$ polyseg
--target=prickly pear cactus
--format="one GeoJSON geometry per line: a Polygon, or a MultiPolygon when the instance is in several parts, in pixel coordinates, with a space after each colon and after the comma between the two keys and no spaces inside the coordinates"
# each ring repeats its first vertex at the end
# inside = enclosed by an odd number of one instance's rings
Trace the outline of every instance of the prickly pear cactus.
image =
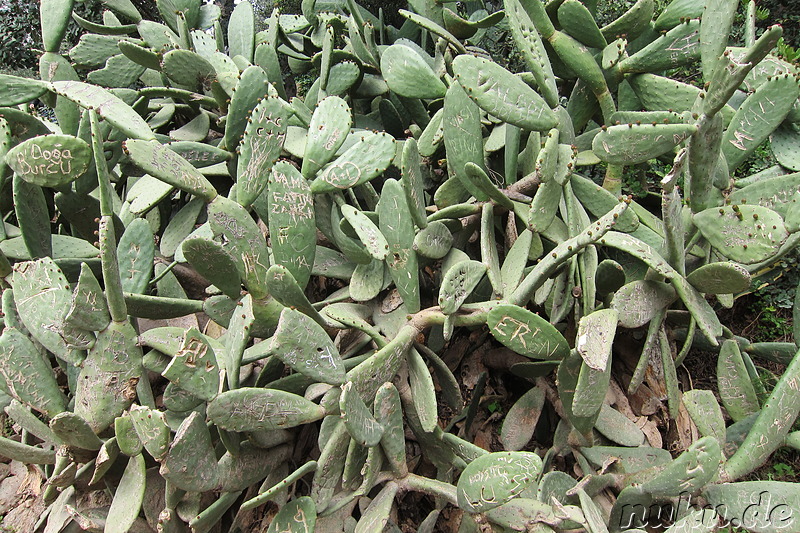
{"type": "MultiPolygon", "coordinates": [[[[740,482],[781,446],[800,447],[793,426],[800,410],[796,343],[754,343],[732,334],[717,318],[716,301],[727,306],[800,241],[798,70],[773,52],[782,29],[773,26],[756,38],[753,2],[744,14],[744,47],[728,41],[740,1],[671,2],[657,14],[652,0],[639,0],[610,24],[597,23],[597,1],[506,0],[492,12],[472,1],[458,6],[418,0],[397,13],[371,12],[352,1],[303,1],[300,14],[278,12],[261,21],[248,0],[240,2],[225,21],[216,5],[195,0],[157,0],[161,21],[148,20],[127,0],[106,0],[101,23],[74,15],[72,0],[43,1],[41,80],[0,76],[0,260],[0,401],[15,433],[0,438],[0,455],[30,465],[44,486],[36,504],[44,531],[245,531],[260,522],[269,531],[480,531],[643,531],[647,510],[690,498],[741,514],[767,490],[793,516],[800,511],[797,490],[782,483],[740,482]],[[682,390],[678,369],[693,347],[718,352],[717,390],[682,390]],[[669,168],[647,202],[627,197],[623,177],[657,160],[669,168]],[[769,140],[779,166],[745,177],[748,156],[769,140]],[[502,37],[519,50],[523,72],[511,72],[491,52],[502,37]],[[770,391],[757,372],[758,357],[784,362],[786,371],[770,391]],[[62,56],[61,42],[71,17],[87,32],[62,56]],[[664,75],[679,67],[706,83],[702,88],[664,75]],[[53,121],[25,110],[36,98],[54,110],[53,121]]],[[[697,530],[698,514],[678,505],[667,532],[697,530]]],[[[773,531],[758,520],[739,524],[749,531],[773,531]]]]}

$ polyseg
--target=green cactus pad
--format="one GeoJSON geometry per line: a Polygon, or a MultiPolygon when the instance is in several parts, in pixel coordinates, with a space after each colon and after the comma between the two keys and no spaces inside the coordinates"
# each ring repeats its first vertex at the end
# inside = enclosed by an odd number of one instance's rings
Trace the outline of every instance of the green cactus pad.
{"type": "MultiPolygon", "coordinates": [[[[325,321],[313,306],[305,295],[302,288],[287,269],[280,265],[272,265],[267,273],[267,287],[272,297],[278,303],[283,306],[290,307],[298,310],[310,317],[319,324],[325,324],[325,321]]],[[[280,308],[275,310],[280,314],[280,308]]]]}
{"type": "Polygon", "coordinates": [[[135,330],[128,322],[112,322],[107,328],[98,333],[97,341],[89,352],[79,375],[74,412],[86,420],[90,427],[98,433],[113,423],[114,419],[130,406],[135,396],[135,389],[142,372],[142,353],[135,330]]]}
{"type": "Polygon", "coordinates": [[[580,42],[592,48],[604,49],[607,45],[606,39],[600,31],[596,24],[595,19],[590,10],[577,0],[566,0],[558,9],[558,20],[561,25],[563,30],[580,42]]]}
{"type": "Polygon", "coordinates": [[[698,430],[703,437],[713,437],[719,442],[721,447],[725,445],[725,424],[721,408],[713,392],[709,390],[694,389],[684,393],[682,397],[687,410],[698,430]]]}
{"type": "Polygon", "coordinates": [[[737,294],[749,290],[751,283],[751,277],[748,271],[742,266],[736,263],[728,262],[718,262],[704,265],[697,269],[687,276],[687,281],[695,287],[698,291],[708,294],[737,294]]]}
{"type": "Polygon", "coordinates": [[[236,263],[239,273],[248,289],[255,299],[263,299],[268,293],[266,286],[266,272],[270,265],[265,238],[247,210],[237,203],[218,195],[208,206],[208,216],[210,226],[215,236],[224,238],[223,249],[229,253],[236,263]]]}
{"type": "MultiPolygon", "coordinates": [[[[50,235],[50,215],[43,191],[39,186],[25,181],[19,176],[15,174],[12,179],[12,184],[14,207],[20,229],[22,233],[21,238],[28,252],[30,258],[46,257],[52,255],[52,239],[50,235]]],[[[12,255],[5,251],[6,255],[12,255]]]]}
{"type": "Polygon", "coordinates": [[[104,442],[97,455],[93,474],[89,484],[93,484],[103,478],[103,477],[113,465],[119,455],[120,450],[115,437],[111,437],[104,442]]]}
{"type": "Polygon", "coordinates": [[[404,97],[430,99],[440,98],[445,95],[446,87],[418,51],[402,44],[395,44],[385,49],[381,55],[381,71],[390,90],[404,97]]]}
{"type": "Polygon", "coordinates": [[[344,280],[349,280],[353,273],[356,264],[340,253],[327,247],[317,246],[316,249],[314,266],[312,270],[312,275],[317,276],[319,275],[344,280]]]}
{"type": "Polygon", "coordinates": [[[145,488],[146,466],[144,457],[140,454],[130,458],[121,478],[106,518],[106,526],[104,530],[109,533],[124,533],[131,530],[139,515],[145,496],[145,488]]]}
{"type": "Polygon", "coordinates": [[[141,139],[146,141],[155,139],[155,135],[145,121],[128,105],[124,101],[102,88],[81,82],[75,81],[56,81],[51,84],[57,94],[66,98],[87,109],[92,109],[101,117],[124,134],[133,139],[141,139]]]}
{"type": "Polygon", "coordinates": [[[348,372],[348,380],[352,382],[365,402],[370,402],[374,399],[377,389],[384,383],[391,380],[403,361],[404,352],[410,347],[417,330],[409,325],[401,326],[393,339],[357,366],[348,372]]]}
{"type": "MultiPolygon", "coordinates": [[[[103,67],[106,63],[108,59],[121,52],[117,45],[121,40],[126,41],[132,41],[127,38],[120,38],[116,36],[87,33],[81,36],[77,44],[69,51],[69,55],[73,62],[78,65],[84,67],[103,67]]],[[[143,44],[140,40],[136,42],[143,44]]]]}
{"type": "Polygon", "coordinates": [[[748,481],[735,483],[714,484],[704,489],[702,494],[715,509],[724,509],[723,520],[735,519],[746,520],[747,530],[757,533],[767,533],[778,530],[783,527],[790,527],[800,509],[800,496],[798,492],[796,483],[790,482],[768,481],[748,481]]]}
{"type": "Polygon", "coordinates": [[[184,335],[179,348],[162,373],[163,376],[184,390],[203,400],[211,400],[217,395],[220,383],[219,370],[214,351],[204,336],[195,329],[191,327],[184,335]]]}
{"type": "Polygon", "coordinates": [[[789,112],[792,106],[797,100],[799,92],[797,79],[792,75],[775,76],[762,85],[740,105],[723,136],[722,149],[731,171],[737,168],[777,128],[789,112]]]}
{"type": "Polygon", "coordinates": [[[800,171],[800,157],[797,156],[800,151],[800,134],[796,125],[784,124],[775,130],[771,137],[771,148],[773,153],[780,164],[785,167],[795,171],[800,171]]]}
{"type": "Polygon", "coordinates": [[[347,189],[365,183],[383,173],[392,162],[396,154],[396,144],[394,138],[384,132],[379,133],[365,131],[358,134],[358,140],[340,156],[320,171],[311,183],[311,189],[315,194],[347,189]]]}
{"type": "Polygon", "coordinates": [[[200,274],[210,281],[225,294],[234,299],[239,297],[241,293],[241,280],[236,267],[236,263],[224,248],[215,242],[204,238],[196,237],[183,240],[182,246],[184,257],[200,274]]]}
{"type": "Polygon", "coordinates": [[[123,54],[119,53],[107,59],[105,66],[101,69],[90,72],[87,76],[87,80],[96,85],[114,88],[125,88],[136,83],[140,77],[145,71],[145,67],[133,61],[123,54]]]}
{"type": "Polygon", "coordinates": [[[540,36],[523,5],[519,0],[505,0],[504,5],[507,15],[507,19],[513,38],[521,53],[527,69],[532,73],[540,92],[549,106],[554,109],[558,104],[558,91],[554,74],[547,53],[540,36]]]}
{"type": "Polygon", "coordinates": [[[497,247],[497,241],[494,232],[494,208],[493,204],[488,202],[482,205],[480,244],[480,250],[481,260],[487,267],[487,277],[495,294],[499,294],[502,290],[501,272],[497,247]]]}
{"type": "Polygon", "coordinates": [[[637,447],[645,444],[645,435],[639,427],[627,417],[619,411],[603,403],[595,424],[597,431],[610,440],[623,446],[637,447]]]}
{"type": "Polygon", "coordinates": [[[202,168],[207,167],[228,161],[232,158],[231,152],[211,145],[200,142],[188,141],[174,141],[166,145],[169,149],[177,153],[183,158],[188,161],[197,168],[202,168]]]}
{"type": "Polygon", "coordinates": [[[667,307],[678,298],[675,291],[669,284],[650,280],[637,280],[625,285],[616,291],[610,306],[618,312],[619,326],[627,328],[637,328],[646,324],[656,316],[658,312],[667,307]]]}
{"type": "Polygon", "coordinates": [[[339,353],[323,328],[312,319],[300,312],[286,307],[282,312],[278,327],[272,341],[271,353],[298,372],[302,373],[320,382],[336,385],[340,385],[346,381],[346,377],[343,362],[339,353]]]}
{"type": "Polygon", "coordinates": [[[155,245],[152,231],[148,222],[144,219],[139,218],[134,220],[130,223],[121,237],[118,245],[117,254],[123,291],[140,294],[145,292],[151,277],[155,252],[155,245]]]}
{"type": "Polygon", "coordinates": [[[231,16],[228,26],[228,39],[229,53],[231,57],[239,55],[249,61],[253,61],[255,41],[255,25],[256,23],[252,4],[248,1],[243,1],[236,5],[231,16]]]}
{"type": "Polygon", "coordinates": [[[793,199],[791,205],[787,211],[785,218],[785,226],[788,232],[795,233],[800,230],[800,193],[797,193],[793,199]]]}
{"type": "Polygon", "coordinates": [[[596,426],[606,393],[609,387],[610,373],[610,364],[603,370],[593,369],[584,362],[580,368],[571,407],[572,416],[585,420],[593,426],[596,426]]]}
{"type": "Polygon", "coordinates": [[[453,236],[447,226],[447,225],[439,221],[434,221],[418,232],[414,239],[414,250],[422,256],[434,259],[440,259],[446,256],[453,244],[453,236]]]}
{"type": "Polygon", "coordinates": [[[145,213],[153,208],[161,201],[175,190],[172,186],[158,179],[148,175],[144,175],[136,180],[128,190],[125,198],[129,205],[130,214],[139,215],[145,213]]]}
{"type": "MultiPolygon", "coordinates": [[[[557,378],[558,392],[565,410],[567,421],[585,438],[590,435],[595,424],[599,410],[599,405],[594,405],[598,411],[591,416],[586,417],[577,415],[573,411],[574,398],[578,387],[579,377],[582,369],[587,367],[579,354],[575,350],[571,350],[567,356],[561,360],[557,370],[557,378]]],[[[591,394],[590,390],[584,390],[584,394],[591,394]]],[[[594,403],[598,403],[602,402],[602,397],[599,402],[594,403]]]]}
{"type": "Polygon", "coordinates": [[[446,314],[451,314],[456,312],[467,299],[483,277],[487,271],[487,267],[483,262],[472,260],[467,260],[458,263],[451,268],[444,274],[440,288],[438,301],[441,309],[446,314]]]}
{"type": "Polygon", "coordinates": [[[161,465],[159,473],[170,483],[181,490],[201,492],[215,489],[219,483],[219,470],[209,430],[204,421],[204,417],[197,412],[192,412],[180,425],[173,440],[168,453],[161,465]]]}
{"type": "Polygon", "coordinates": [[[678,113],[691,110],[700,92],[699,88],[672,79],[651,74],[641,74],[627,77],[627,79],[644,108],[649,111],[656,111],[671,110],[678,113]]]}
{"type": "Polygon", "coordinates": [[[470,161],[466,163],[463,176],[472,183],[470,189],[475,188],[481,191],[483,196],[489,198],[499,205],[513,210],[513,204],[509,198],[501,191],[497,187],[492,181],[481,166],[470,161]]]}
{"type": "Polygon", "coordinates": [[[16,263],[12,280],[17,312],[33,338],[59,357],[70,359],[70,351],[57,329],[48,326],[62,323],[70,307],[72,295],[66,280],[57,265],[48,257],[34,262],[16,263]]]}
{"type": "Polygon", "coordinates": [[[589,367],[595,370],[604,371],[609,362],[619,314],[615,309],[601,309],[583,317],[579,322],[576,343],[576,349],[589,367]]]}
{"type": "Polygon", "coordinates": [[[22,462],[29,464],[34,464],[51,465],[56,463],[56,452],[53,450],[47,450],[34,446],[27,445],[5,437],[0,437],[0,454],[9,459],[22,462]]]}
{"type": "Polygon", "coordinates": [[[166,257],[170,257],[174,256],[178,247],[194,229],[197,218],[204,205],[202,199],[196,198],[191,200],[181,208],[178,212],[173,215],[163,232],[160,242],[160,253],[166,257]]]}
{"type": "Polygon", "coordinates": [[[224,492],[232,492],[245,490],[250,486],[263,480],[272,473],[283,463],[288,460],[291,449],[288,445],[279,445],[267,450],[254,446],[250,441],[241,444],[239,451],[235,456],[228,451],[219,461],[220,480],[221,484],[220,490],[224,492]]]}
{"type": "Polygon", "coordinates": [[[683,453],[664,468],[659,474],[643,483],[641,487],[642,492],[648,493],[656,497],[674,497],[685,491],[693,492],[702,488],[718,474],[718,469],[722,455],[718,442],[712,437],[703,437],[695,442],[683,453]]]}
{"type": "Polygon", "coordinates": [[[772,452],[778,448],[790,430],[792,425],[798,414],[800,402],[797,388],[798,372],[800,368],[800,358],[795,354],[768,398],[764,403],[760,413],[753,424],[744,441],[733,456],[729,458],[724,467],[723,479],[730,480],[735,480],[751,472],[762,465],[768,458],[772,452]]]}
{"type": "Polygon", "coordinates": [[[343,388],[339,400],[339,405],[341,416],[349,433],[357,442],[363,446],[376,446],[381,440],[384,430],[383,426],[377,422],[357,392],[353,388],[352,382],[348,382],[343,388]]]}
{"type": "Polygon", "coordinates": [[[189,50],[176,49],[165,53],[162,60],[162,69],[165,75],[176,83],[181,85],[190,90],[197,91],[205,87],[210,87],[212,81],[216,80],[217,76],[217,72],[209,60],[198,54],[189,50]]]}
{"type": "Polygon", "coordinates": [[[487,315],[487,323],[490,333],[501,343],[518,353],[534,359],[552,360],[556,361],[564,358],[569,352],[569,347],[565,338],[545,319],[519,306],[507,304],[503,304],[493,308],[487,315]]]}
{"type": "Polygon", "coordinates": [[[68,24],[70,20],[69,16],[72,10],[73,0],[44,0],[39,7],[42,29],[42,38],[45,50],[48,52],[57,52],[66,33],[68,24]]]}
{"type": "Polygon", "coordinates": [[[315,501],[310,497],[304,496],[295,499],[283,506],[273,519],[267,533],[279,533],[283,532],[296,533],[311,533],[315,531],[317,517],[315,501]]]}
{"type": "Polygon", "coordinates": [[[686,307],[696,321],[697,325],[706,337],[714,346],[718,345],[717,339],[723,332],[723,327],[715,311],[700,293],[683,277],[679,275],[671,275],[670,281],[686,307]]]}
{"type": "Polygon", "coordinates": [[[355,232],[350,224],[342,217],[338,206],[332,206],[330,213],[331,224],[330,226],[334,244],[341,250],[346,257],[356,263],[361,264],[366,264],[372,261],[373,259],[362,242],[356,238],[355,232]]]}
{"type": "Polygon", "coordinates": [[[500,432],[500,439],[506,451],[518,451],[525,447],[532,437],[544,405],[545,397],[544,389],[537,387],[533,387],[517,400],[507,413],[500,432]]]}
{"type": "Polygon", "coordinates": [[[411,348],[406,356],[409,374],[409,380],[412,394],[415,399],[414,408],[417,414],[422,429],[427,433],[433,432],[438,426],[438,407],[435,388],[432,376],[425,361],[415,348],[411,348]]]}
{"type": "MultiPolygon", "coordinates": [[[[381,453],[377,447],[368,448],[358,443],[356,439],[351,439],[347,452],[344,469],[342,475],[342,486],[351,490],[356,489],[362,484],[364,476],[363,477],[360,470],[367,468],[366,462],[371,452],[374,458],[375,452],[381,453]]],[[[382,456],[379,456],[378,464],[382,463],[382,456]]]]}
{"type": "Polygon", "coordinates": [[[269,96],[262,99],[253,110],[247,123],[239,150],[240,156],[237,169],[237,201],[245,207],[250,206],[267,186],[267,181],[275,163],[280,155],[284,142],[291,112],[289,106],[280,98],[269,96]]]}
{"type": "Polygon", "coordinates": [[[381,440],[381,446],[393,472],[399,476],[405,476],[408,472],[406,461],[405,440],[402,417],[402,409],[399,396],[395,387],[390,383],[385,383],[378,390],[375,397],[374,411],[376,419],[383,428],[383,434],[381,440]]]}
{"type": "Polygon", "coordinates": [[[562,196],[563,188],[554,180],[549,180],[539,185],[530,208],[527,219],[529,229],[534,232],[539,233],[545,232],[552,224],[558,210],[558,206],[562,196]]]}
{"type": "Polygon", "coordinates": [[[240,379],[243,354],[246,346],[249,341],[255,320],[252,296],[248,294],[241,299],[230,320],[224,350],[220,350],[218,360],[221,368],[226,371],[229,389],[238,388],[240,379]]]}
{"type": "Polygon", "coordinates": [[[486,200],[485,194],[479,189],[473,186],[471,181],[464,175],[466,163],[471,162],[483,168],[484,162],[484,152],[481,128],[481,116],[480,109],[475,103],[471,101],[464,89],[458,83],[452,83],[444,97],[444,114],[442,120],[443,134],[447,157],[448,173],[452,178],[439,187],[434,198],[437,204],[442,207],[463,201],[471,194],[479,200],[486,200]],[[443,202],[444,193],[448,185],[455,188],[449,195],[457,194],[457,198],[451,201],[443,202]],[[454,175],[458,181],[451,180],[454,175]]]}
{"type": "Polygon", "coordinates": [[[122,146],[133,163],[149,174],[175,187],[202,198],[207,202],[213,200],[217,195],[216,191],[209,181],[190,163],[178,154],[167,147],[156,142],[149,142],[141,140],[128,140],[122,146]]]}
{"type": "Polygon", "coordinates": [[[461,509],[471,513],[480,513],[500,506],[520,494],[529,486],[534,483],[541,470],[542,464],[541,460],[536,454],[529,452],[495,452],[480,457],[471,462],[461,474],[457,484],[457,494],[458,504],[461,509]]]}
{"type": "Polygon", "coordinates": [[[735,189],[729,196],[730,203],[737,204],[759,205],[771,209],[786,219],[791,206],[796,202],[797,194],[800,189],[800,173],[793,173],[774,177],[756,182],[741,188],[735,189]]]}
{"type": "Polygon", "coordinates": [[[421,164],[419,147],[416,140],[411,138],[404,141],[401,158],[402,184],[405,192],[410,211],[416,225],[420,228],[424,229],[427,225],[426,210],[425,200],[421,168],[421,164]]]}
{"type": "Polygon", "coordinates": [[[337,96],[329,96],[318,102],[310,121],[301,170],[304,177],[311,180],[319,170],[330,161],[346,139],[352,125],[352,118],[349,106],[343,99],[337,96]]]}
{"type": "Polygon", "coordinates": [[[518,237],[506,255],[501,268],[500,275],[502,286],[502,294],[508,296],[516,289],[524,276],[524,269],[530,257],[533,243],[534,235],[530,230],[525,229],[518,237]]]}
{"type": "Polygon", "coordinates": [[[471,99],[488,113],[516,126],[535,131],[546,131],[558,125],[557,118],[543,98],[534,91],[521,80],[499,65],[486,59],[468,55],[460,55],[452,62],[456,78],[471,99]]]}
{"type": "Polygon", "coordinates": [[[52,431],[46,423],[39,419],[37,415],[31,412],[29,408],[16,400],[12,399],[4,409],[5,413],[17,424],[24,430],[45,442],[54,443],[58,443],[58,438],[52,431]]]}
{"type": "Polygon", "coordinates": [[[98,450],[102,448],[103,441],[98,438],[86,421],[77,414],[70,412],[63,412],[52,419],[49,424],[50,428],[62,442],[68,445],[87,450],[98,450]]]}
{"type": "Polygon", "coordinates": [[[394,501],[399,489],[398,484],[390,480],[381,490],[370,503],[364,512],[355,528],[355,533],[368,533],[374,531],[382,531],[388,522],[394,505],[394,501]]]}
{"type": "Polygon", "coordinates": [[[64,411],[66,407],[66,400],[56,381],[51,367],[41,356],[35,346],[24,334],[13,328],[6,328],[0,336],[0,371],[10,394],[21,402],[51,418],[64,411]]]}
{"type": "Polygon", "coordinates": [[[294,427],[321,419],[326,414],[324,409],[300,396],[279,390],[251,388],[246,387],[222,393],[208,404],[207,412],[209,417],[217,426],[230,431],[247,431],[270,430],[294,427]]]}
{"type": "Polygon", "coordinates": [[[170,442],[170,430],[163,412],[141,406],[132,406],[130,410],[130,417],[137,434],[144,447],[151,456],[160,462],[167,453],[170,442]]]}
{"type": "Polygon", "coordinates": [[[596,290],[598,295],[601,299],[608,295],[613,294],[625,284],[625,272],[622,266],[614,260],[607,259],[600,262],[598,265],[595,277],[596,281],[596,290]]]}
{"type": "Polygon", "coordinates": [[[445,28],[455,36],[461,39],[467,39],[475,35],[480,28],[488,28],[496,24],[504,18],[504,13],[501,11],[495,12],[480,19],[477,19],[477,15],[485,14],[485,11],[476,11],[468,20],[463,18],[448,8],[444,8],[442,12],[445,28]]]}
{"type": "Polygon", "coordinates": [[[349,287],[350,297],[357,302],[368,301],[376,297],[384,287],[384,261],[374,260],[366,264],[358,264],[353,272],[349,287]]]}
{"type": "Polygon", "coordinates": [[[169,132],[169,136],[172,141],[187,142],[199,142],[206,139],[210,130],[210,118],[208,114],[202,113],[179,127],[169,132]]]}
{"type": "MultiPolygon", "coordinates": [[[[595,216],[599,217],[605,214],[615,207],[620,200],[607,190],[588,179],[578,175],[574,175],[570,181],[573,191],[585,209],[595,216]]],[[[634,211],[629,209],[624,212],[618,219],[615,228],[618,231],[629,233],[635,231],[639,226],[639,220],[634,211]]]]}
{"type": "Polygon", "coordinates": [[[316,236],[315,216],[311,191],[306,181],[295,167],[288,163],[280,162],[275,166],[269,179],[268,196],[269,224],[274,261],[288,269],[301,287],[305,287],[309,280],[314,259],[316,236]]]}
{"type": "Polygon", "coordinates": [[[705,3],[699,3],[693,0],[672,0],[655,21],[654,29],[660,32],[670,30],[686,19],[691,19],[700,18],[704,12],[705,3]]]}
{"type": "Polygon", "coordinates": [[[149,49],[129,41],[119,41],[118,46],[123,55],[131,61],[146,68],[152,69],[157,71],[161,69],[161,62],[158,54],[149,49]]]}
{"type": "Polygon", "coordinates": [[[619,471],[629,473],[633,473],[654,467],[666,465],[672,461],[672,456],[666,449],[649,447],[624,448],[609,446],[582,447],[581,452],[592,465],[599,468],[611,457],[616,457],[620,459],[613,468],[619,471]]]}
{"type": "Polygon", "coordinates": [[[0,91],[0,103],[4,107],[15,106],[19,104],[25,104],[34,100],[45,94],[48,89],[48,83],[39,80],[20,77],[4,74],[0,75],[0,87],[3,87],[0,91]]]}
{"type": "Polygon", "coordinates": [[[132,316],[157,320],[164,319],[175,318],[203,311],[203,302],[186,298],[179,298],[152,296],[125,292],[122,296],[127,307],[127,312],[132,316]]]}
{"type": "Polygon", "coordinates": [[[89,167],[91,160],[91,151],[89,145],[80,139],[75,137],[64,135],[46,135],[27,140],[11,149],[6,156],[7,164],[23,179],[38,186],[54,187],[68,184],[82,175],[89,167]]]}
{"type": "Polygon", "coordinates": [[[625,73],[639,73],[659,71],[675,68],[697,60],[700,55],[700,22],[696,20],[686,20],[652,42],[631,56],[623,59],[618,64],[618,69],[625,73]]]}
{"type": "Polygon", "coordinates": [[[127,412],[122,415],[117,417],[114,422],[114,433],[120,452],[130,457],[132,457],[140,454],[143,448],[142,443],[133,425],[133,421],[127,412]]]}
{"type": "Polygon", "coordinates": [[[655,11],[656,3],[652,0],[637,0],[628,10],[615,20],[602,28],[601,31],[608,41],[620,36],[625,36],[630,42],[646,31],[652,20],[655,11]]]}
{"type": "Polygon", "coordinates": [[[706,81],[712,78],[713,74],[720,62],[720,58],[728,45],[728,40],[724,35],[730,33],[738,6],[733,2],[713,2],[706,3],[701,20],[700,44],[702,73],[706,81]]]}
{"type": "Polygon", "coordinates": [[[430,157],[435,154],[443,139],[443,133],[442,122],[444,114],[444,108],[437,111],[430,120],[417,141],[419,154],[424,157],[430,157]]]}
{"type": "Polygon", "coordinates": [[[374,259],[381,260],[385,259],[387,255],[389,247],[388,243],[386,239],[372,220],[362,212],[349,205],[342,205],[341,210],[344,217],[350,224],[367,250],[374,259]]]}
{"type": "Polygon", "coordinates": [[[398,10],[399,14],[433,34],[442,38],[455,49],[458,53],[466,53],[466,50],[459,40],[449,32],[434,21],[425,17],[404,9],[398,10]]]}
{"type": "Polygon", "coordinates": [[[248,123],[249,114],[257,105],[261,99],[267,95],[269,84],[267,75],[260,66],[250,66],[243,70],[228,107],[228,113],[225,128],[224,145],[232,150],[237,147],[248,123]]]}
{"type": "Polygon", "coordinates": [[[0,109],[0,116],[6,121],[11,130],[12,136],[17,138],[22,141],[32,138],[38,135],[47,135],[51,132],[42,121],[30,114],[17,108],[6,108],[4,107],[0,109]]]}
{"type": "Polygon", "coordinates": [[[418,259],[413,249],[414,231],[414,225],[402,186],[396,180],[390,179],[384,183],[381,198],[377,208],[379,219],[379,227],[389,245],[389,251],[386,260],[392,278],[409,312],[419,311],[420,305],[418,259]]]}
{"type": "Polygon", "coordinates": [[[194,27],[197,25],[200,12],[200,3],[195,0],[156,0],[156,5],[162,18],[173,30],[178,31],[179,24],[176,21],[176,15],[181,15],[185,20],[185,24],[189,27],[194,27]]]}
{"type": "MultiPolygon", "coordinates": [[[[203,403],[202,399],[179,387],[171,382],[166,387],[163,394],[163,400],[164,406],[168,411],[179,412],[187,412],[194,409],[203,403]]],[[[152,366],[156,371],[165,369],[169,362],[165,361],[158,365],[151,364],[147,353],[144,357],[143,366],[149,370],[152,366]]]]}
{"type": "Polygon", "coordinates": [[[772,210],[760,206],[742,205],[707,209],[694,215],[694,222],[708,241],[720,254],[729,259],[744,264],[751,264],[766,260],[778,251],[788,236],[781,217],[772,210]]]}
{"type": "Polygon", "coordinates": [[[642,163],[671,151],[676,146],[685,140],[698,129],[694,124],[663,124],[637,125],[629,124],[612,126],[600,132],[594,139],[592,143],[592,150],[603,161],[614,164],[635,164],[642,163]]]}

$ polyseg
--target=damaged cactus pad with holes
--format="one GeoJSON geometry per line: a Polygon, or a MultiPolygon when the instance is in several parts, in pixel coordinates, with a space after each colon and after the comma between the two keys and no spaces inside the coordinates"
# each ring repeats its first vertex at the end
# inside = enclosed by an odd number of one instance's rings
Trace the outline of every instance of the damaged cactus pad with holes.
{"type": "Polygon", "coordinates": [[[800,209],[798,68],[777,53],[780,26],[755,33],[755,4],[731,0],[633,2],[614,20],[594,0],[388,3],[374,12],[353,1],[303,1],[295,12],[259,9],[243,0],[229,14],[202,0],[106,1],[97,21],[73,12],[73,0],[41,0],[41,80],[0,74],[0,402],[6,421],[0,452],[10,462],[7,481],[24,481],[9,507],[2,524],[18,531],[205,532],[641,532],[654,524],[653,508],[677,510],[658,519],[659,532],[715,531],[728,522],[755,533],[800,530],[800,489],[796,483],[751,480],[778,448],[800,449],[800,340],[766,343],[734,335],[719,310],[780,272],[780,260],[800,244],[800,209]],[[716,379],[686,375],[698,350],[716,359],[716,379]],[[752,175],[749,160],[769,142],[779,164],[752,175]],[[61,45],[71,19],[86,31],[71,50],[61,45]],[[764,379],[764,359],[782,365],[776,379],[764,379]],[[647,193],[633,199],[632,176],[641,177],[647,193]],[[512,71],[500,49],[519,51],[512,71]]]}

